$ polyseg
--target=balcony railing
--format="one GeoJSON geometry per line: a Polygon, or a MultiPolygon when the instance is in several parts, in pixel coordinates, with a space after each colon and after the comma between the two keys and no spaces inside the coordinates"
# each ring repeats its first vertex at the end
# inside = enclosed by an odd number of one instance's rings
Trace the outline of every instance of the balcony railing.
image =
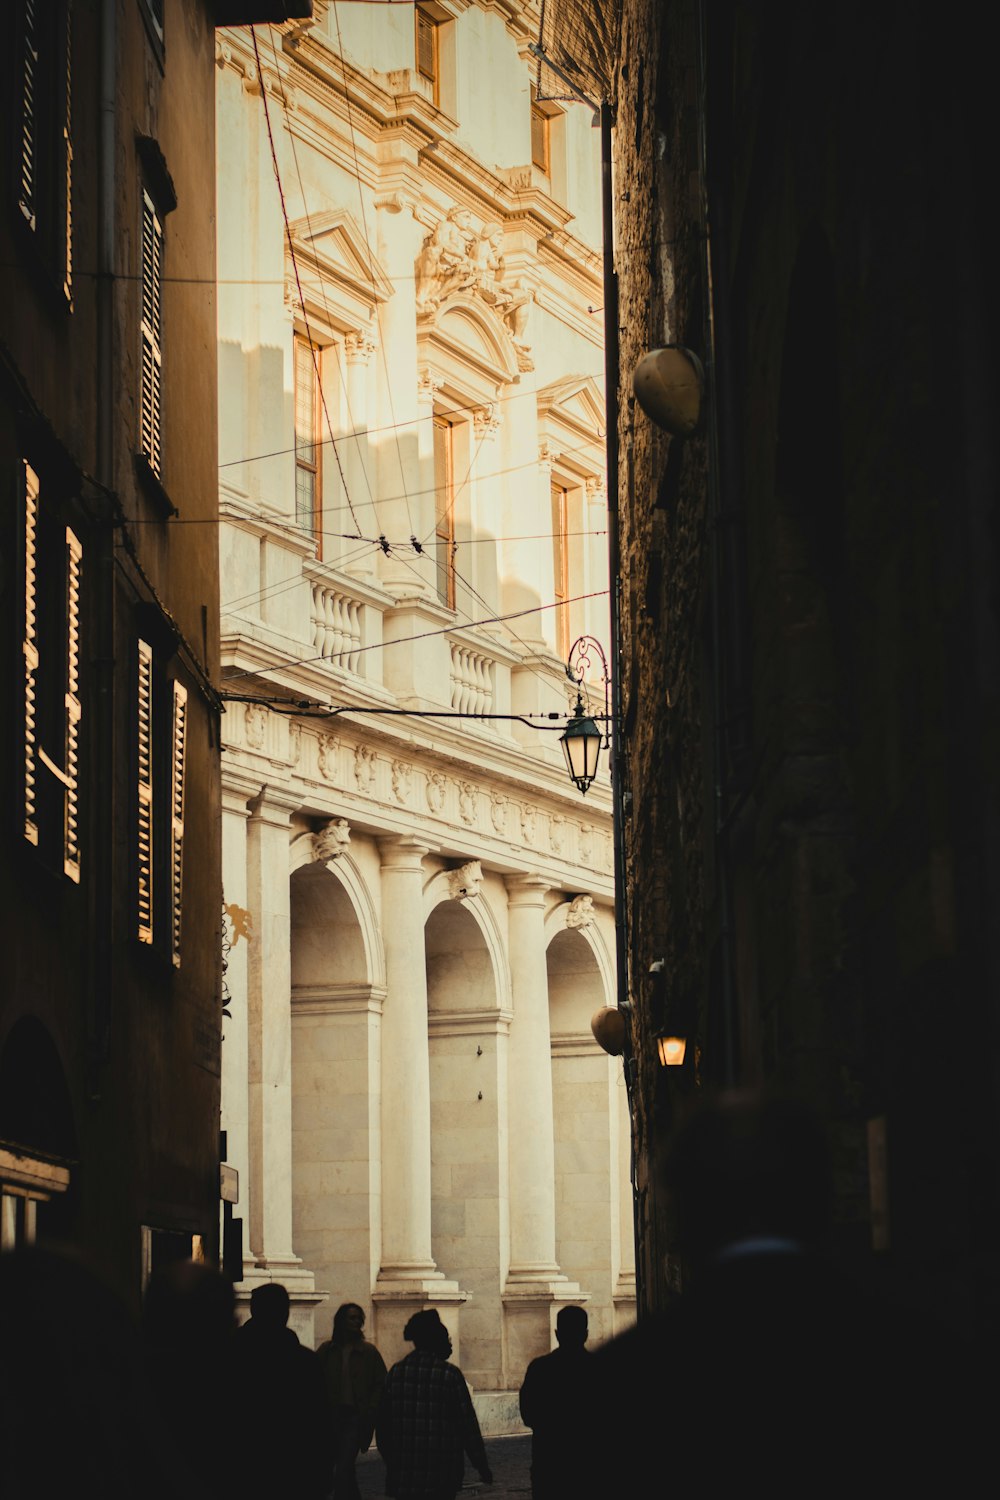
{"type": "Polygon", "coordinates": [[[315,580],[311,583],[313,644],[316,655],[347,672],[363,677],[362,664],[364,659],[361,653],[364,604],[328,583],[315,580]]]}
{"type": "Polygon", "coordinates": [[[477,714],[491,712],[494,700],[494,676],[495,664],[491,658],[459,642],[451,641],[451,665],[450,676],[452,709],[462,713],[477,714]]]}

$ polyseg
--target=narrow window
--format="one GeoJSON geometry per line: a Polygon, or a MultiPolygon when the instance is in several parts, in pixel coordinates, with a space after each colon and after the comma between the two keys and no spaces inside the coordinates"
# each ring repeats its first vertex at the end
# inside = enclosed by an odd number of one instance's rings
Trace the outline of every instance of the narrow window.
{"type": "Polygon", "coordinates": [[[321,449],[318,441],[321,404],[317,376],[319,350],[306,339],[296,335],[294,343],[294,402],[296,481],[296,524],[319,539],[322,527],[321,504],[321,449]]]}
{"type": "Polygon", "coordinates": [[[187,689],[174,678],[172,685],[170,824],[171,947],[173,965],[178,967],[181,962],[182,902],[183,890],[183,863],[187,689]]]}
{"type": "Polygon", "coordinates": [[[18,203],[24,218],[33,231],[37,226],[36,200],[40,120],[39,115],[39,42],[34,0],[23,0],[21,26],[20,154],[18,203]]]}
{"type": "Polygon", "coordinates": [[[154,936],[153,913],[153,778],[154,772],[153,735],[153,649],[146,641],[138,639],[136,717],[137,751],[137,938],[143,944],[152,944],[154,936]]]}
{"type": "Polygon", "coordinates": [[[68,526],[65,533],[66,555],[66,678],[65,703],[63,858],[64,873],[77,883],[80,879],[79,810],[79,746],[81,711],[80,688],[80,597],[82,558],[82,546],[73,531],[68,526]]]}
{"type": "Polygon", "coordinates": [[[544,173],[549,175],[549,119],[536,100],[535,89],[532,84],[531,89],[531,162],[544,173]]]}
{"type": "Polygon", "coordinates": [[[142,288],[141,327],[140,451],[158,479],[162,479],[162,341],[161,304],[163,265],[163,229],[153,201],[144,189],[142,194],[141,279],[142,288]]]}
{"type": "Polygon", "coordinates": [[[23,646],[25,676],[24,685],[24,837],[33,845],[38,845],[36,766],[37,740],[37,700],[39,661],[37,607],[37,565],[39,482],[35,471],[25,462],[24,567],[24,623],[23,646]]]}
{"type": "Polygon", "coordinates": [[[416,63],[418,73],[432,84],[434,104],[438,104],[439,92],[438,26],[435,20],[418,5],[415,9],[416,39],[416,63]]]}
{"type": "Polygon", "coordinates": [[[455,541],[453,477],[453,428],[445,419],[434,416],[435,543],[436,587],[439,600],[449,608],[455,608],[455,580],[454,563],[455,541]]]}
{"type": "Polygon", "coordinates": [[[552,523],[555,609],[556,625],[556,652],[564,659],[568,656],[570,631],[569,608],[568,492],[564,487],[552,486],[552,523]]]}
{"type": "Polygon", "coordinates": [[[72,120],[72,13],[67,5],[65,28],[65,65],[62,134],[64,165],[64,214],[62,255],[63,291],[67,301],[71,301],[72,295],[73,220],[72,213],[73,155],[72,120]]]}

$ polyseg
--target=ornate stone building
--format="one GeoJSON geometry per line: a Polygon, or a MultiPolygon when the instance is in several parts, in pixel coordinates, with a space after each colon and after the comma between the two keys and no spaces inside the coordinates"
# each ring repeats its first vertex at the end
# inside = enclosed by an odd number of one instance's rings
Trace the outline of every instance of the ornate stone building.
{"type": "Polygon", "coordinates": [[[588,632],[609,644],[601,318],[599,141],[587,110],[533,97],[535,6],[453,0],[424,6],[318,5],[312,26],[220,32],[218,51],[222,652],[229,702],[224,724],[224,880],[231,921],[222,1118],[240,1181],[245,1294],[261,1279],[278,1278],[291,1289],[299,1331],[323,1337],[340,1301],[358,1300],[387,1360],[402,1354],[401,1328],[415,1307],[438,1306],[484,1412],[502,1422],[530,1357],[548,1349],[559,1304],[585,1300],[595,1341],[631,1320],[634,1297],[628,1119],[621,1070],[593,1042],[590,1016],[615,999],[612,839],[607,761],[585,801],[568,780],[557,735],[574,700],[563,665],[573,639],[588,632]]]}

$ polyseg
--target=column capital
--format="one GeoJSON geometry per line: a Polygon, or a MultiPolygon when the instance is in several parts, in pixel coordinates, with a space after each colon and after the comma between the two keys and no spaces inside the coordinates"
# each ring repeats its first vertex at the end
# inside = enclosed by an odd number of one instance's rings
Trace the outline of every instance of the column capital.
{"type": "Polygon", "coordinates": [[[430,846],[418,839],[409,835],[391,835],[377,840],[382,870],[410,870],[423,872],[422,860],[430,851],[430,846]]]}
{"type": "Polygon", "coordinates": [[[299,795],[267,784],[260,787],[256,797],[249,800],[250,822],[264,823],[272,826],[290,829],[291,816],[301,809],[302,801],[299,795]]]}
{"type": "Polygon", "coordinates": [[[508,906],[543,906],[546,894],[551,888],[551,882],[548,877],[535,873],[522,873],[504,876],[508,895],[508,906]]]}

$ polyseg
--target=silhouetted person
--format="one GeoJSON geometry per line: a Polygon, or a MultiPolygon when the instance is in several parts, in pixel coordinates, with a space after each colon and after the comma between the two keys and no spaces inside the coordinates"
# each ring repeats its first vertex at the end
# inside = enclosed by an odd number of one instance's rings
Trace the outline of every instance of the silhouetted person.
{"type": "MultiPolygon", "coordinates": [[[[823,1131],[811,1112],[791,1102],[731,1094],[698,1110],[679,1134],[670,1157],[668,1181],[684,1260],[685,1292],[665,1313],[647,1319],[591,1357],[592,1398],[601,1408],[598,1485],[640,1494],[669,1490],[674,1497],[743,1493],[776,1496],[882,1491],[902,1484],[939,1485],[968,1452],[966,1414],[959,1391],[968,1383],[960,1352],[927,1320],[914,1320],[883,1304],[831,1263],[824,1254],[829,1212],[831,1171],[823,1131]]],[[[949,1483],[940,1493],[966,1493],[949,1483]]]]}
{"type": "Polygon", "coordinates": [[[386,1493],[398,1500],[453,1500],[462,1485],[465,1454],[487,1484],[493,1481],[469,1389],[459,1368],[447,1362],[452,1350],[450,1337],[435,1308],[416,1313],[404,1328],[404,1337],[415,1345],[414,1352],[393,1366],[388,1375],[377,1421],[377,1444],[387,1468],[386,1493]]]}
{"type": "Polygon", "coordinates": [[[241,1470],[241,1494],[263,1500],[274,1500],[275,1495],[295,1500],[319,1500],[326,1492],[326,1434],[327,1410],[321,1367],[316,1353],[303,1347],[294,1331],[286,1327],[291,1304],[286,1288],[278,1283],[265,1283],[255,1288],[250,1299],[251,1317],[237,1332],[233,1341],[233,1396],[238,1400],[236,1461],[241,1470]]]}
{"type": "Polygon", "coordinates": [[[218,1434],[228,1426],[231,1413],[229,1363],[235,1324],[233,1286],[208,1264],[180,1259],[155,1271],[148,1282],[143,1303],[142,1330],[146,1366],[154,1404],[186,1466],[207,1495],[229,1495],[232,1477],[228,1456],[218,1434]]]}
{"type": "Polygon", "coordinates": [[[373,1438],[377,1413],[385,1384],[386,1366],[377,1348],[366,1340],[364,1334],[365,1312],[358,1304],[346,1303],[337,1309],[333,1322],[331,1339],[320,1346],[317,1352],[323,1371],[332,1427],[332,1493],[335,1500],[360,1500],[354,1464],[360,1451],[367,1451],[373,1438]]]}
{"type": "Polygon", "coordinates": [[[578,1493],[588,1478],[587,1452],[580,1440],[580,1429],[589,1419],[586,1384],[590,1356],[585,1347],[588,1335],[588,1317],[582,1306],[561,1307],[556,1320],[557,1349],[530,1362],[520,1392],[519,1402],[522,1419],[532,1431],[531,1483],[534,1500],[561,1500],[564,1495],[578,1493]]]}

